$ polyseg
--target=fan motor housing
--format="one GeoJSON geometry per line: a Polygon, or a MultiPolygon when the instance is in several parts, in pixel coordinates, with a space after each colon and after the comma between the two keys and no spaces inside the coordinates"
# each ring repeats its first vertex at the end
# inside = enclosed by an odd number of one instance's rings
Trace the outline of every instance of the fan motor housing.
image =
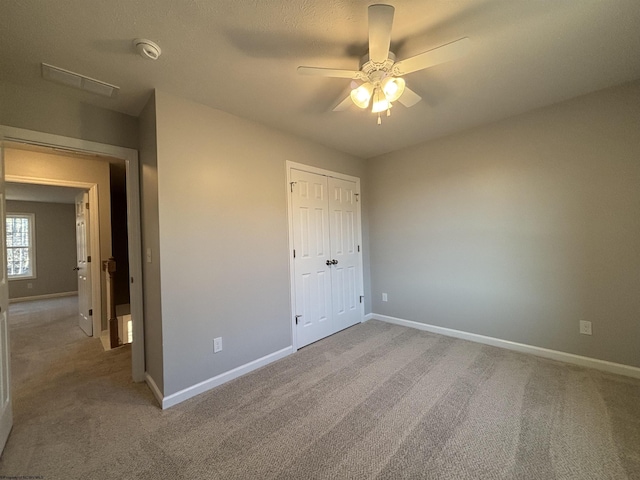
{"type": "Polygon", "coordinates": [[[369,54],[362,57],[360,63],[360,70],[367,75],[371,75],[373,73],[377,71],[382,71],[386,73],[390,73],[396,59],[396,55],[390,51],[388,57],[383,63],[376,63],[369,60],[369,54]]]}

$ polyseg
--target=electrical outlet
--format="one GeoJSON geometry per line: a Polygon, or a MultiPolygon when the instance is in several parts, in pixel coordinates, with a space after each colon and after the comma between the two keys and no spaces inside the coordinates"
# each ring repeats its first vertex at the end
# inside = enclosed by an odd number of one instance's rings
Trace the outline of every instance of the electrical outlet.
{"type": "Polygon", "coordinates": [[[222,337],[216,337],[215,339],[214,337],[213,345],[214,353],[218,353],[218,352],[222,351],[222,337]]]}
{"type": "Polygon", "coordinates": [[[580,334],[588,335],[592,335],[592,323],[589,321],[580,321],[579,324],[579,330],[580,334]]]}
{"type": "Polygon", "coordinates": [[[387,302],[388,301],[388,297],[387,293],[382,293],[382,300],[383,302],[387,302]]]}

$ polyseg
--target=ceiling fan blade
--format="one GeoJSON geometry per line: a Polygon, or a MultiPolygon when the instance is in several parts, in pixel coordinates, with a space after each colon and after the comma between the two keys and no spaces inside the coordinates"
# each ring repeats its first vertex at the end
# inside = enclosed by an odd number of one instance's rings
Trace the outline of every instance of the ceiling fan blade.
{"type": "Polygon", "coordinates": [[[339,96],[334,104],[332,111],[336,112],[343,111],[347,110],[350,106],[354,105],[353,101],[351,98],[351,90],[357,86],[357,82],[350,82],[350,85],[344,89],[339,96]]]}
{"type": "Polygon", "coordinates": [[[468,36],[460,39],[398,62],[394,64],[392,71],[393,75],[400,76],[450,61],[454,60],[463,56],[467,53],[469,49],[470,41],[468,36]]]}
{"type": "Polygon", "coordinates": [[[397,101],[406,107],[410,107],[414,105],[420,101],[421,97],[416,93],[407,87],[405,87],[404,92],[397,101]]]}
{"type": "Polygon", "coordinates": [[[341,95],[340,99],[342,99],[332,110],[332,111],[337,112],[343,111],[348,109],[352,104],[353,106],[353,102],[351,99],[350,95],[348,95],[343,100],[341,95]]]}
{"type": "Polygon", "coordinates": [[[369,25],[369,59],[375,63],[381,63],[387,60],[389,53],[392,24],[393,25],[394,7],[389,5],[377,4],[368,7],[369,25]]]}
{"type": "Polygon", "coordinates": [[[338,78],[358,79],[361,78],[362,72],[358,71],[324,68],[314,67],[300,66],[297,68],[297,72],[302,75],[320,76],[338,78]]]}

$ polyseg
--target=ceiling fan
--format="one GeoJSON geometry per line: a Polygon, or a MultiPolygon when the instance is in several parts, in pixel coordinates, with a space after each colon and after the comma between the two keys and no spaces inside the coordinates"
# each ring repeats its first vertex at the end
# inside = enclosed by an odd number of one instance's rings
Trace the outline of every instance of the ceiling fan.
{"type": "Polygon", "coordinates": [[[298,74],[352,79],[350,94],[335,107],[333,111],[342,111],[349,107],[352,103],[365,110],[370,106],[373,113],[378,115],[378,124],[381,124],[380,113],[386,111],[389,117],[392,103],[397,101],[407,107],[411,107],[421,100],[420,96],[406,86],[403,76],[407,74],[456,59],[467,53],[470,42],[469,38],[465,37],[397,62],[394,53],[389,50],[394,11],[394,7],[390,5],[376,4],[368,7],[369,39],[369,52],[361,60],[359,70],[348,70],[302,66],[297,67],[298,74]]]}

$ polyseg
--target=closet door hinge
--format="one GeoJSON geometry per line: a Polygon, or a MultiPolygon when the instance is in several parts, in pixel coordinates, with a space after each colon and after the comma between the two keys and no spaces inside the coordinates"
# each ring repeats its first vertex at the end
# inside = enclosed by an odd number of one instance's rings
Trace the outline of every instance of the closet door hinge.
{"type": "Polygon", "coordinates": [[[359,298],[361,304],[362,303],[363,303],[364,296],[362,294],[359,298]]]}
{"type": "Polygon", "coordinates": [[[299,318],[303,315],[295,315],[295,322],[297,326],[299,322],[299,318]]]}
{"type": "Polygon", "coordinates": [[[355,195],[356,201],[357,203],[359,200],[359,198],[360,194],[358,193],[353,194],[355,195]]]}
{"type": "Polygon", "coordinates": [[[87,263],[91,263],[91,256],[88,256],[87,259],[87,263]]]}
{"type": "Polygon", "coordinates": [[[296,253],[294,248],[293,251],[293,258],[296,258],[296,253]]]}
{"type": "Polygon", "coordinates": [[[360,245],[357,246],[357,251],[360,252],[360,245]]]}
{"type": "Polygon", "coordinates": [[[89,311],[89,316],[92,316],[93,315],[93,311],[91,308],[89,311]]]}
{"type": "Polygon", "coordinates": [[[291,182],[290,183],[290,189],[293,194],[293,190],[294,186],[298,183],[294,181],[293,181],[291,182]]]}

